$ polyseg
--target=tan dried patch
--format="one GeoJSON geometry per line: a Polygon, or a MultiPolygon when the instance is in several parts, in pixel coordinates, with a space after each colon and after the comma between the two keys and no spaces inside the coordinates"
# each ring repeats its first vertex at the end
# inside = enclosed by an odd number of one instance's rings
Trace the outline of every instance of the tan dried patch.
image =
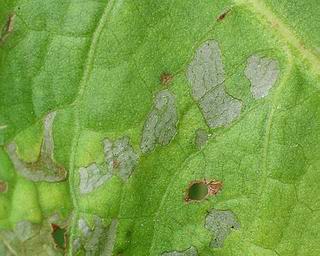
{"type": "Polygon", "coordinates": [[[208,194],[211,195],[215,195],[222,189],[223,185],[222,181],[212,180],[214,181],[209,182],[208,185],[208,192],[209,190],[208,194]]]}
{"type": "Polygon", "coordinates": [[[13,32],[14,28],[14,23],[16,15],[17,14],[13,13],[8,16],[7,22],[3,29],[2,30],[0,37],[0,45],[5,42],[5,41],[12,32],[13,32]]]}

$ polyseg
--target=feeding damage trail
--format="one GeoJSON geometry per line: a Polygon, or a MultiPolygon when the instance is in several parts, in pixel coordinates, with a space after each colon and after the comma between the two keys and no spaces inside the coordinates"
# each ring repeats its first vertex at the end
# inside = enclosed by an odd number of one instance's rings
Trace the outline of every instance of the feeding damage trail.
{"type": "Polygon", "coordinates": [[[109,169],[112,173],[116,173],[125,181],[127,181],[138,162],[139,157],[134,151],[132,146],[131,146],[129,137],[125,136],[113,142],[111,140],[107,139],[104,140],[104,149],[105,159],[109,169]]]}
{"type": "Polygon", "coordinates": [[[92,215],[92,224],[88,223],[88,221],[82,216],[78,221],[78,227],[79,232],[77,237],[72,241],[73,245],[73,249],[75,253],[79,253],[79,251],[84,251],[86,255],[112,255],[112,252],[115,241],[116,232],[118,224],[118,220],[114,219],[107,226],[103,219],[96,215],[92,215]]]}
{"type": "Polygon", "coordinates": [[[152,109],[148,116],[144,126],[141,142],[140,148],[143,153],[147,153],[151,151],[155,148],[157,144],[162,145],[168,145],[175,135],[177,131],[178,114],[177,113],[175,101],[176,101],[175,96],[168,90],[163,90],[158,93],[155,97],[152,109]]]}
{"type": "Polygon", "coordinates": [[[10,158],[13,163],[16,170],[24,177],[32,181],[41,181],[54,182],[61,181],[65,179],[67,173],[64,167],[60,165],[53,160],[54,144],[52,131],[54,119],[56,115],[56,112],[50,112],[44,120],[44,135],[38,160],[35,162],[25,162],[20,159],[16,151],[16,144],[12,143],[7,146],[7,150],[10,158]]]}
{"type": "Polygon", "coordinates": [[[113,141],[107,138],[103,141],[105,162],[101,164],[93,163],[86,167],[82,167],[79,169],[80,181],[80,194],[86,194],[91,192],[95,190],[103,185],[114,175],[119,176],[123,181],[127,181],[131,175],[134,169],[138,163],[139,158],[138,154],[135,153],[130,141],[129,137],[125,136],[113,141]]]}
{"type": "Polygon", "coordinates": [[[193,98],[198,104],[207,123],[210,128],[215,128],[224,126],[229,124],[237,118],[240,114],[242,106],[242,102],[239,100],[234,98],[225,92],[224,83],[225,77],[220,48],[217,42],[212,40],[206,42],[197,50],[194,58],[190,64],[187,71],[187,77],[191,87],[191,93],[193,98]]]}

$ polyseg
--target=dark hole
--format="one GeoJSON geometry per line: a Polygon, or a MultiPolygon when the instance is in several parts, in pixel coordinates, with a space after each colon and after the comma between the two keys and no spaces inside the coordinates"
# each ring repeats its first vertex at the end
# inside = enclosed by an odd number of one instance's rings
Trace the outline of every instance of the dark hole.
{"type": "Polygon", "coordinates": [[[188,194],[188,199],[191,200],[201,200],[207,196],[208,192],[208,188],[206,184],[200,183],[194,183],[189,187],[188,194]]]}
{"type": "Polygon", "coordinates": [[[52,228],[53,228],[52,232],[52,236],[57,247],[64,249],[66,246],[66,239],[65,237],[66,229],[62,228],[61,229],[58,225],[52,224],[52,228]]]}

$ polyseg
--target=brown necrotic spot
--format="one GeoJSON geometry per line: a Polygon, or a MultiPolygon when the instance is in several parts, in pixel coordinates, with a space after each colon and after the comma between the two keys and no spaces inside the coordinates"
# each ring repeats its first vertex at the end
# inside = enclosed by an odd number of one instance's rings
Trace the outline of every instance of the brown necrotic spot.
{"type": "Polygon", "coordinates": [[[3,193],[7,192],[8,187],[7,182],[0,180],[0,193],[3,193]]]}
{"type": "Polygon", "coordinates": [[[170,84],[173,78],[173,76],[169,73],[162,73],[160,77],[160,80],[161,84],[166,86],[170,84]]]}
{"type": "Polygon", "coordinates": [[[223,185],[221,181],[213,180],[209,181],[205,180],[202,180],[198,181],[194,181],[189,184],[186,194],[185,199],[186,202],[196,201],[200,201],[208,197],[209,196],[213,196],[217,194],[222,188],[223,185]]]}
{"type": "Polygon", "coordinates": [[[215,195],[222,189],[223,185],[224,184],[220,181],[212,180],[214,181],[209,182],[208,185],[209,195],[215,195]]]}
{"type": "Polygon", "coordinates": [[[225,17],[230,13],[231,9],[227,9],[229,10],[225,11],[218,16],[217,21],[219,21],[219,22],[223,20],[224,20],[225,17]]]}

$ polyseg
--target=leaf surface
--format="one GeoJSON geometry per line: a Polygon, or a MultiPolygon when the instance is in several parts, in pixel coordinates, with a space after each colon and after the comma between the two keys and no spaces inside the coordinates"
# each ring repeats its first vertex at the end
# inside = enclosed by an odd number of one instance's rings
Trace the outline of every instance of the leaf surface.
{"type": "Polygon", "coordinates": [[[202,1],[180,0],[176,1],[72,0],[41,1],[1,0],[0,9],[0,163],[0,255],[119,255],[291,255],[320,255],[320,186],[320,142],[320,60],[319,5],[316,0],[305,1],[245,0],[202,1]],[[196,182],[208,187],[200,200],[190,200],[188,190],[196,182]],[[61,231],[58,245],[54,234],[57,230],[61,231]]]}

